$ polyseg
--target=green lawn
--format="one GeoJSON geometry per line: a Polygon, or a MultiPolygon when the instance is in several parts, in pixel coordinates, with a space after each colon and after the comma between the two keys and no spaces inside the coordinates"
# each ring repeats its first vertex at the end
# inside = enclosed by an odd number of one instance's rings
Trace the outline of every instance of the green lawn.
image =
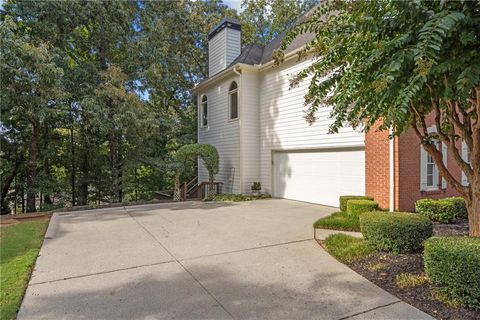
{"type": "Polygon", "coordinates": [[[347,263],[362,258],[366,256],[375,250],[366,245],[364,239],[358,238],[343,234],[334,234],[327,237],[324,244],[328,252],[333,256],[343,263],[347,263]]]}
{"type": "Polygon", "coordinates": [[[360,225],[358,217],[350,216],[345,212],[336,212],[329,216],[320,219],[315,222],[314,225],[315,228],[332,229],[336,230],[353,231],[360,231],[360,225]]]}
{"type": "Polygon", "coordinates": [[[6,227],[0,229],[0,295],[1,320],[7,320],[14,319],[21,302],[22,298],[34,264],[43,241],[43,237],[47,227],[48,221],[34,221],[32,222],[22,222],[6,227]]]}

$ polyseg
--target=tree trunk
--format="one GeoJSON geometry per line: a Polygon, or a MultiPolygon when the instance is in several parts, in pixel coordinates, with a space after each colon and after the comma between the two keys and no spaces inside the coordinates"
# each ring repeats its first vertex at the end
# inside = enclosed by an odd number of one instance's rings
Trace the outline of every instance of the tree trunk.
{"type": "Polygon", "coordinates": [[[78,195],[77,200],[77,204],[81,206],[83,205],[87,205],[88,201],[88,189],[89,179],[88,177],[90,169],[89,163],[88,154],[86,150],[89,150],[88,146],[87,146],[85,141],[83,141],[84,149],[82,153],[79,166],[79,170],[81,174],[81,177],[79,183],[78,195]]]}
{"type": "Polygon", "coordinates": [[[7,177],[6,181],[5,181],[2,186],[1,197],[0,203],[1,201],[1,209],[7,208],[6,198],[12,182],[13,182],[14,177],[15,178],[18,171],[18,169],[20,165],[20,161],[16,160],[14,167],[12,170],[11,174],[7,177]]]}
{"type": "Polygon", "coordinates": [[[109,148],[110,154],[111,174],[112,178],[111,183],[111,195],[112,197],[111,202],[116,203],[120,202],[120,190],[119,185],[120,185],[119,181],[120,177],[119,171],[118,142],[117,137],[115,132],[112,128],[109,135],[109,148]]]}
{"type": "Polygon", "coordinates": [[[480,237],[480,177],[476,177],[478,178],[472,180],[470,184],[472,195],[471,199],[466,199],[468,214],[469,231],[469,235],[473,237],[480,237]]]}
{"type": "Polygon", "coordinates": [[[31,136],[29,158],[28,164],[27,187],[27,212],[36,212],[36,204],[37,170],[38,146],[38,124],[35,122],[33,122],[31,136]]]}

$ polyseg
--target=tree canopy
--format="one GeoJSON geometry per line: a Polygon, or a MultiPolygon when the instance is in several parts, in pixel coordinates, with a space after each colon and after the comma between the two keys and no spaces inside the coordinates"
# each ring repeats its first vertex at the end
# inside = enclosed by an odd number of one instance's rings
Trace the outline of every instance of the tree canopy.
{"type": "MultiPolygon", "coordinates": [[[[193,1],[46,1],[6,0],[0,12],[0,34],[1,38],[0,79],[0,142],[1,204],[2,210],[12,206],[18,212],[45,210],[58,206],[151,199],[155,191],[174,188],[176,151],[183,145],[195,142],[197,121],[191,88],[207,77],[208,31],[226,16],[241,18],[244,36],[243,45],[249,44],[260,38],[260,33],[275,34],[287,27],[298,11],[287,13],[286,8],[303,8],[300,1],[279,1],[268,15],[261,17],[265,23],[261,29],[255,27],[255,18],[246,11],[240,15],[219,0],[193,1]]],[[[196,174],[194,166],[182,172],[182,179],[190,179],[196,174]]],[[[246,6],[258,6],[258,3],[250,2],[246,6]]]]}
{"type": "MultiPolygon", "coordinates": [[[[369,130],[377,121],[382,121],[381,130],[392,129],[392,135],[399,135],[412,127],[421,144],[433,158],[441,174],[466,200],[469,213],[470,231],[472,235],[480,236],[480,123],[478,117],[480,110],[480,7],[479,1],[401,1],[382,0],[378,1],[324,1],[311,18],[290,32],[283,44],[282,50],[299,34],[312,31],[317,35],[299,55],[312,55],[313,64],[292,78],[292,86],[308,78],[310,83],[305,99],[307,121],[314,122],[318,108],[327,105],[333,106],[331,132],[336,132],[346,123],[369,130]],[[444,164],[441,151],[431,141],[442,141],[446,146],[469,181],[466,187],[444,164]],[[470,156],[470,161],[462,157],[461,142],[466,143],[470,156]],[[437,132],[427,130],[427,118],[432,116],[437,132]]],[[[282,61],[281,53],[277,58],[277,64],[282,61]]]]}

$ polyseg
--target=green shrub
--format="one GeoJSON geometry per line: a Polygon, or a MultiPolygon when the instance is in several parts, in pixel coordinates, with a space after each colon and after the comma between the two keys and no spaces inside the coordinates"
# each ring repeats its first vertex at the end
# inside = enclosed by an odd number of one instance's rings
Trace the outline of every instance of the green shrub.
{"type": "Polygon", "coordinates": [[[462,305],[473,309],[480,310],[480,238],[466,237],[434,237],[425,242],[423,255],[426,274],[435,285],[438,286],[441,292],[454,301],[459,301],[462,305]]]}
{"type": "Polygon", "coordinates": [[[360,259],[366,256],[374,251],[374,249],[368,246],[363,239],[353,237],[349,235],[341,234],[332,234],[325,239],[325,246],[328,252],[337,259],[342,262],[347,263],[360,259]]]}
{"type": "Polygon", "coordinates": [[[349,200],[373,200],[373,198],[371,197],[363,196],[349,195],[339,196],[339,207],[341,211],[347,211],[347,204],[349,200]]]}
{"type": "Polygon", "coordinates": [[[371,246],[379,250],[397,253],[406,253],[418,251],[422,248],[422,242],[432,236],[433,232],[432,222],[427,217],[412,213],[396,212],[392,213],[380,211],[376,212],[371,212],[363,213],[360,217],[360,228],[366,242],[371,246]]]}
{"type": "Polygon", "coordinates": [[[331,229],[335,230],[356,231],[360,231],[359,218],[348,215],[346,212],[341,212],[336,212],[326,217],[321,218],[314,223],[314,227],[316,228],[331,229]]]}
{"type": "Polygon", "coordinates": [[[426,216],[433,221],[444,223],[449,223],[453,220],[457,218],[466,218],[467,212],[465,202],[463,198],[455,197],[450,198],[446,198],[437,200],[431,199],[422,199],[417,201],[415,205],[416,209],[416,212],[426,216]]]}
{"type": "Polygon", "coordinates": [[[366,212],[377,211],[379,210],[378,203],[374,201],[370,200],[349,200],[347,203],[347,213],[352,216],[357,217],[362,213],[366,212]]]}

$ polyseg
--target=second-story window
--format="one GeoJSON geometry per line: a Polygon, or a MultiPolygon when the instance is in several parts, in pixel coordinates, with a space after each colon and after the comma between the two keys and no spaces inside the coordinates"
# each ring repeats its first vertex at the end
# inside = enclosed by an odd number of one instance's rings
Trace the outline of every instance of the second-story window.
{"type": "Polygon", "coordinates": [[[233,120],[238,118],[238,87],[236,82],[232,82],[229,89],[229,120],[233,120]]]}
{"type": "Polygon", "coordinates": [[[208,126],[208,108],[207,97],[205,94],[202,98],[201,103],[201,121],[202,127],[204,127],[208,126]]]}

